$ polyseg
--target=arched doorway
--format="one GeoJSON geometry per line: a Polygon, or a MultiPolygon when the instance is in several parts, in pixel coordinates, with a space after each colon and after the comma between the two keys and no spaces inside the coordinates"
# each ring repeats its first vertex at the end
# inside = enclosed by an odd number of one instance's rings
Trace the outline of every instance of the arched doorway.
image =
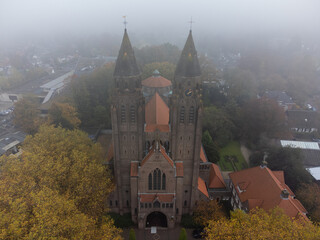
{"type": "Polygon", "coordinates": [[[150,213],[147,217],[146,223],[146,227],[150,227],[154,226],[161,227],[167,227],[167,218],[165,214],[155,211],[157,212],[154,212],[150,213]]]}

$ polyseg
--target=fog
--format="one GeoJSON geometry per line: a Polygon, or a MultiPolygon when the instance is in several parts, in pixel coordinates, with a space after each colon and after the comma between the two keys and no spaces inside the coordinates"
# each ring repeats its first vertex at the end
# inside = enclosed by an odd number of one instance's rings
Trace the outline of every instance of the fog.
{"type": "Polygon", "coordinates": [[[120,38],[123,31],[123,16],[127,16],[128,23],[127,27],[132,39],[141,45],[146,44],[170,42],[181,46],[190,27],[189,23],[191,16],[194,22],[192,28],[196,39],[201,39],[211,36],[237,36],[244,37],[253,35],[262,37],[267,35],[281,37],[317,38],[320,31],[320,0],[314,0],[303,1],[299,0],[214,0],[179,0],[173,1],[163,0],[159,1],[141,0],[123,0],[119,1],[103,0],[0,0],[0,15],[1,43],[7,43],[22,42],[28,39],[47,38],[65,38],[97,36],[107,33],[120,38]]]}

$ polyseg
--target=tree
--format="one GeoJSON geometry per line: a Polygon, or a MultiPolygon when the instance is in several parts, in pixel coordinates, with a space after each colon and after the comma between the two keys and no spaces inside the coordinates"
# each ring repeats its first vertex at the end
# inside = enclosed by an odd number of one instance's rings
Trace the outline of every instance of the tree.
{"type": "Polygon", "coordinates": [[[204,131],[208,130],[213,140],[219,147],[223,147],[225,145],[230,141],[233,139],[233,132],[235,127],[233,123],[229,117],[224,111],[213,106],[208,107],[204,108],[203,129],[204,131]]]}
{"type": "Polygon", "coordinates": [[[72,90],[72,97],[73,103],[79,115],[79,119],[81,120],[81,127],[103,126],[107,128],[111,127],[110,107],[111,101],[111,96],[113,88],[113,76],[114,64],[110,63],[96,70],[89,74],[73,79],[71,86],[72,90]]]}
{"type": "Polygon", "coordinates": [[[175,64],[173,64],[169,62],[152,62],[154,63],[149,63],[144,65],[143,67],[142,74],[142,79],[145,79],[153,75],[151,74],[156,70],[158,70],[163,77],[168,79],[172,81],[174,76],[174,72],[176,67],[175,64]]]}
{"type": "Polygon", "coordinates": [[[107,196],[113,189],[109,171],[104,167],[100,146],[91,142],[85,133],[78,130],[69,131],[60,127],[56,128],[52,126],[42,126],[34,136],[27,136],[23,145],[23,152],[22,157],[2,157],[0,161],[0,239],[14,238],[18,239],[31,238],[90,239],[120,239],[119,230],[115,228],[111,219],[105,216],[105,201],[107,196]]]}
{"type": "Polygon", "coordinates": [[[282,108],[275,101],[267,99],[261,98],[263,99],[253,99],[243,106],[241,113],[241,120],[243,132],[243,137],[250,143],[258,143],[261,137],[265,135],[270,138],[285,136],[287,135],[288,131],[285,126],[285,114],[282,108]]]}
{"type": "Polygon", "coordinates": [[[313,221],[320,222],[320,190],[319,186],[315,183],[312,183],[308,184],[301,184],[301,185],[296,192],[295,191],[297,197],[302,203],[308,212],[308,214],[313,221]]]}
{"type": "Polygon", "coordinates": [[[74,107],[67,103],[63,103],[55,102],[50,107],[48,116],[49,118],[48,120],[50,124],[55,124],[53,125],[58,126],[60,125],[65,128],[70,129],[78,128],[81,122],[77,115],[78,115],[74,107]]]}
{"type": "MultiPolygon", "coordinates": [[[[263,150],[268,153],[268,157],[266,159],[268,166],[271,170],[283,170],[286,184],[294,191],[299,188],[301,184],[305,184],[311,183],[312,177],[308,171],[304,167],[301,157],[300,150],[295,148],[288,148],[290,147],[280,148],[270,147],[263,150]]],[[[261,153],[256,153],[250,157],[250,166],[256,166],[260,165],[263,159],[264,152],[259,152],[261,153]]]]}
{"type": "Polygon", "coordinates": [[[13,113],[14,115],[14,124],[19,127],[24,131],[29,134],[33,134],[36,132],[40,125],[42,121],[40,118],[39,113],[40,115],[39,108],[38,110],[40,104],[36,96],[26,96],[22,98],[22,99],[15,103],[15,108],[13,113]]]}
{"type": "Polygon", "coordinates": [[[131,228],[129,232],[129,240],[136,240],[136,237],[135,232],[133,228],[131,228]]]}
{"type": "Polygon", "coordinates": [[[208,201],[200,201],[196,207],[194,211],[194,215],[193,218],[195,223],[201,226],[206,226],[211,220],[216,221],[218,220],[226,217],[221,207],[217,201],[215,200],[212,200],[208,201]]]}
{"type": "Polygon", "coordinates": [[[205,230],[207,236],[206,239],[223,240],[240,239],[238,240],[255,239],[259,240],[266,239],[278,239],[287,240],[296,239],[311,240],[320,238],[320,227],[317,225],[313,225],[312,222],[305,220],[302,218],[296,219],[292,219],[283,213],[283,210],[276,208],[268,212],[258,208],[252,210],[247,214],[240,210],[237,210],[231,213],[231,219],[224,218],[217,221],[210,220],[205,230]]]}
{"type": "Polygon", "coordinates": [[[179,240],[187,240],[187,234],[185,228],[181,228],[179,238],[179,240]]]}
{"type": "Polygon", "coordinates": [[[210,134],[208,130],[207,130],[203,133],[202,138],[202,143],[207,157],[210,162],[216,163],[219,161],[220,157],[219,153],[218,148],[215,143],[214,143],[210,134]]]}

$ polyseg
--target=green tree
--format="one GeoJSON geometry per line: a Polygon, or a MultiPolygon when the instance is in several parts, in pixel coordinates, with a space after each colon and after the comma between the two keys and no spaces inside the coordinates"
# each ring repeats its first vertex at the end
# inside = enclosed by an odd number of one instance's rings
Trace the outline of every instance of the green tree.
{"type": "Polygon", "coordinates": [[[271,138],[278,138],[283,137],[288,135],[288,130],[285,125],[285,115],[284,111],[275,101],[267,99],[261,98],[263,99],[254,99],[248,102],[243,106],[240,114],[241,120],[242,129],[243,137],[248,141],[246,142],[255,144],[259,143],[260,138],[264,136],[271,138]]]}
{"type": "Polygon", "coordinates": [[[39,102],[38,98],[34,96],[26,96],[22,98],[22,99],[15,103],[15,108],[13,113],[14,115],[14,124],[19,127],[25,132],[30,134],[34,134],[38,129],[42,121],[42,119],[40,119],[39,102]]]}
{"type": "Polygon", "coordinates": [[[187,240],[187,234],[185,228],[181,228],[179,238],[179,240],[187,240]]]}
{"type": "Polygon", "coordinates": [[[136,237],[134,229],[131,228],[129,232],[129,240],[136,240],[136,237]]]}
{"type": "Polygon", "coordinates": [[[104,126],[102,127],[111,128],[110,106],[111,102],[111,96],[113,88],[113,76],[114,64],[110,63],[102,67],[87,75],[76,78],[72,81],[71,87],[72,89],[73,103],[79,115],[79,119],[81,120],[81,127],[104,126]]]}
{"type": "Polygon", "coordinates": [[[204,131],[208,130],[214,142],[220,147],[222,147],[227,144],[227,143],[233,139],[233,132],[235,128],[235,127],[229,116],[224,111],[213,106],[208,107],[204,108],[203,129],[204,131]]]}
{"type": "Polygon", "coordinates": [[[202,143],[207,157],[210,162],[216,163],[219,161],[220,157],[219,153],[218,148],[215,143],[214,143],[210,134],[208,130],[207,130],[203,133],[202,138],[202,143]]]}
{"type": "MultiPolygon", "coordinates": [[[[312,182],[312,177],[308,171],[304,167],[299,149],[286,147],[284,148],[279,148],[271,147],[263,150],[268,153],[268,157],[266,159],[268,166],[271,170],[284,170],[285,181],[288,186],[294,191],[299,188],[303,184],[308,184],[312,182]]],[[[261,164],[263,158],[264,152],[259,153],[259,151],[250,157],[250,162],[251,166],[256,166],[261,164]]]]}
{"type": "Polygon", "coordinates": [[[317,183],[311,183],[309,184],[301,184],[297,191],[295,192],[297,197],[301,202],[308,212],[308,214],[310,217],[312,221],[320,222],[320,189],[317,183]]]}

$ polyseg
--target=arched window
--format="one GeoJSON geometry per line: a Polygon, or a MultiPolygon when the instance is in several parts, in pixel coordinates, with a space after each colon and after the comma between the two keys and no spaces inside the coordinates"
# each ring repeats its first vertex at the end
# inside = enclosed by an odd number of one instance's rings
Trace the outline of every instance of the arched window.
{"type": "Polygon", "coordinates": [[[152,190],[152,174],[150,173],[148,177],[148,189],[151,190],[152,190]]]}
{"type": "Polygon", "coordinates": [[[153,171],[153,172],[148,175],[148,190],[165,190],[166,188],[166,177],[165,173],[162,173],[158,168],[153,171]]]}
{"type": "Polygon", "coordinates": [[[189,123],[193,123],[194,121],[194,108],[192,105],[189,110],[189,123]]]}
{"type": "Polygon", "coordinates": [[[164,172],[162,175],[162,190],[165,190],[166,188],[166,176],[164,172]]]}
{"type": "Polygon", "coordinates": [[[125,123],[126,122],[126,118],[125,107],[123,104],[121,107],[121,123],[125,123]]]}
{"type": "Polygon", "coordinates": [[[185,108],[183,105],[180,110],[180,123],[184,123],[185,113],[185,108]]]}
{"type": "Polygon", "coordinates": [[[130,108],[130,119],[131,123],[135,123],[136,119],[135,118],[135,107],[132,105],[130,108]]]}

